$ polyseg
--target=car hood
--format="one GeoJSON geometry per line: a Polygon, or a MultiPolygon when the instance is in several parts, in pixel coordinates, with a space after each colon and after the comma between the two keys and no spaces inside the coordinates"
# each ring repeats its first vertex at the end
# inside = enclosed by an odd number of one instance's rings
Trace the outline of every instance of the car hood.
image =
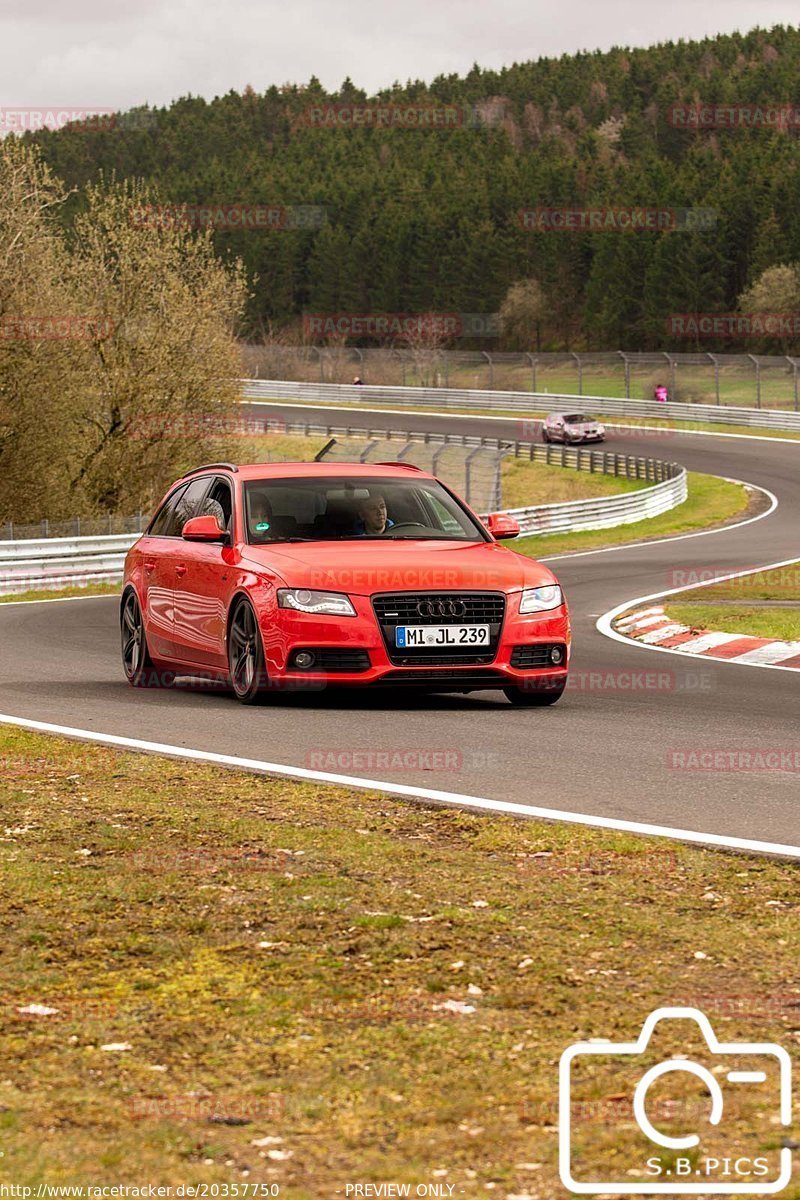
{"type": "Polygon", "coordinates": [[[279,574],[289,586],[340,591],[363,595],[384,591],[489,590],[510,591],[553,583],[556,579],[547,567],[533,559],[515,552],[497,543],[456,543],[445,541],[393,542],[388,540],[292,543],[269,546],[246,546],[242,555],[254,565],[279,574]]]}

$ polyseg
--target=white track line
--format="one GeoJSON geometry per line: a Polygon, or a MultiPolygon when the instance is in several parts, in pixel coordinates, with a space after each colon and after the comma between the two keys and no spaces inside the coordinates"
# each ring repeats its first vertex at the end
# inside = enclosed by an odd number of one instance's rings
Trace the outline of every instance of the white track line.
{"type": "MultiPolygon", "coordinates": [[[[600,616],[596,622],[597,630],[606,636],[629,646],[637,646],[650,651],[683,656],[685,652],[679,647],[671,648],[648,644],[641,647],[641,639],[631,639],[612,627],[617,616],[641,604],[643,605],[670,596],[691,592],[723,582],[748,576],[800,563],[800,559],[795,558],[715,577],[709,580],[639,597],[619,605],[600,616]]],[[[746,654],[736,659],[708,658],[703,661],[717,664],[775,670],[798,674],[798,668],[782,666],[776,663],[755,661],[746,654]]]]}
{"type": "Polygon", "coordinates": [[[173,758],[210,763],[231,768],[281,777],[380,792],[405,798],[426,801],[442,805],[529,818],[534,818],[666,838],[699,845],[769,854],[800,859],[800,846],[725,836],[641,822],[628,821],[494,799],[312,770],[304,768],[131,738],[0,714],[0,724],[91,742],[124,750],[151,753],[173,758]]]}
{"type": "MultiPolygon", "coordinates": [[[[240,403],[250,406],[304,408],[317,411],[322,410],[354,414],[358,413],[406,416],[413,414],[465,420],[498,421],[525,421],[542,419],[535,416],[521,414],[517,417],[504,414],[495,416],[478,413],[473,414],[460,412],[441,411],[412,407],[402,409],[370,408],[352,405],[344,406],[334,404],[301,402],[288,399],[274,400],[243,398],[240,403]]],[[[800,439],[784,437],[770,437],[765,434],[749,434],[718,432],[710,430],[693,430],[660,426],[632,425],[613,422],[603,422],[608,428],[659,433],[665,435],[681,435],[720,437],[800,445],[800,439]]]]}

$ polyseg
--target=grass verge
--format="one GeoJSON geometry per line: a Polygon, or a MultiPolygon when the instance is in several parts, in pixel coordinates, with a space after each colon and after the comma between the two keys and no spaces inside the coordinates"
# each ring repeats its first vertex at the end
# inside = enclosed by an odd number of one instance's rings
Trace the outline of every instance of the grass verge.
{"type": "Polygon", "coordinates": [[[726,606],[697,603],[680,603],[665,605],[665,613],[674,621],[699,629],[738,634],[744,637],[760,637],[786,641],[800,641],[800,608],[765,608],[726,606]]]}
{"type": "Polygon", "coordinates": [[[781,601],[800,601],[800,562],[783,567],[761,571],[686,593],[688,601],[669,601],[664,610],[673,619],[681,623],[714,631],[791,641],[800,640],[800,607],[781,607],[781,601]]]}
{"type": "Polygon", "coordinates": [[[47,600],[86,596],[95,596],[119,594],[121,590],[121,583],[95,583],[85,586],[74,586],[51,590],[41,589],[34,589],[19,593],[6,595],[0,595],[0,604],[26,601],[47,600]]]}
{"type": "MultiPolygon", "coordinates": [[[[537,558],[546,558],[556,554],[614,546],[657,538],[669,537],[723,525],[742,517],[747,511],[754,493],[745,487],[717,477],[689,472],[688,477],[689,496],[682,505],[659,516],[609,529],[522,538],[513,544],[515,549],[537,558]]],[[[760,493],[756,493],[755,504],[760,500],[760,493]]]]}
{"type": "MultiPolygon", "coordinates": [[[[2,879],[0,1178],[21,1183],[274,1183],[293,1200],[330,1196],[355,1181],[453,1185],[439,1195],[562,1198],[557,1172],[557,1060],[565,1046],[581,1036],[634,1037],[648,1011],[664,1003],[697,1002],[726,1039],[776,1040],[794,1050],[798,1043],[798,866],[586,829],[412,806],[385,797],[139,756],[4,728],[0,730],[4,832],[0,847],[2,879]]],[[[729,1150],[755,1121],[735,1105],[725,1110],[729,1150]]],[[[614,1170],[630,1136],[623,1123],[605,1150],[614,1170]]],[[[615,1098],[600,1091],[593,1111],[607,1124],[615,1098]]]]}

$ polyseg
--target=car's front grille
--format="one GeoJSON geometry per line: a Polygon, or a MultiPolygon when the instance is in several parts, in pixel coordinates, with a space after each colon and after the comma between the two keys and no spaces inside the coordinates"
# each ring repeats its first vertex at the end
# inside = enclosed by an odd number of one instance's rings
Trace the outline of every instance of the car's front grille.
{"type": "Polygon", "coordinates": [[[448,592],[444,593],[405,593],[373,597],[373,606],[379,621],[383,625],[437,625],[487,623],[502,623],[505,607],[505,596],[501,593],[474,593],[448,592]]]}
{"type": "Polygon", "coordinates": [[[556,666],[566,667],[566,648],[561,643],[533,643],[524,645],[518,645],[513,648],[509,664],[516,669],[532,669],[556,666]],[[557,665],[552,662],[551,653],[556,645],[562,652],[562,659],[557,665]]]}
{"type": "Polygon", "coordinates": [[[359,673],[369,670],[371,663],[368,651],[360,649],[315,647],[302,647],[293,651],[290,659],[289,670],[299,671],[303,668],[298,667],[295,660],[298,653],[308,652],[314,655],[314,661],[312,666],[305,669],[311,673],[318,672],[343,673],[359,673]]]}
{"type": "Polygon", "coordinates": [[[373,598],[373,607],[380,626],[390,661],[395,665],[408,666],[416,664],[442,667],[458,665],[479,665],[492,662],[496,654],[505,612],[505,597],[504,593],[484,592],[412,592],[380,595],[373,598]],[[482,624],[489,626],[489,645],[481,647],[471,645],[447,647],[445,654],[441,646],[412,648],[397,648],[395,631],[398,626],[412,625],[429,626],[465,625],[482,624]]]}

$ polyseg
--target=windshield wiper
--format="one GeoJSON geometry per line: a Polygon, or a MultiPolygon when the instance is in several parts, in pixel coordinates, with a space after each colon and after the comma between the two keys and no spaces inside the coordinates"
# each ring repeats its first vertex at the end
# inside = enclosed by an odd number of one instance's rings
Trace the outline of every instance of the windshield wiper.
{"type": "Polygon", "coordinates": [[[290,537],[272,539],[268,541],[252,543],[251,544],[264,547],[277,544],[296,543],[323,540],[314,538],[298,536],[292,536],[290,537]]]}

